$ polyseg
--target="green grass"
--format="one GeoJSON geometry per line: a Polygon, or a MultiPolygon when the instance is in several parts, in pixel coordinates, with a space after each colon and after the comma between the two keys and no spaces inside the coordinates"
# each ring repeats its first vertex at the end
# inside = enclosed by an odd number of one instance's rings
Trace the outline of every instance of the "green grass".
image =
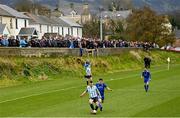
{"type": "MultiPolygon", "coordinates": [[[[145,93],[143,89],[143,82],[140,78],[140,74],[141,70],[123,71],[124,72],[107,73],[102,75],[106,83],[114,90],[111,92],[106,92],[106,99],[104,105],[104,111],[97,114],[96,117],[103,117],[124,116],[128,117],[133,116],[140,117],[138,116],[149,117],[153,116],[166,117],[180,117],[180,79],[180,65],[172,65],[170,71],[166,70],[166,65],[151,68],[152,76],[152,80],[150,85],[150,89],[149,93],[145,93]]],[[[85,88],[85,81],[79,78],[68,78],[66,79],[57,79],[48,81],[32,83],[31,84],[12,87],[4,88],[0,89],[0,116],[3,117],[26,117],[28,116],[33,117],[33,116],[44,117],[92,117],[88,103],[88,95],[83,98],[78,97],[85,88]]],[[[97,81],[98,77],[97,75],[94,79],[97,81]]]]}
{"type": "Polygon", "coordinates": [[[94,82],[96,82],[101,76],[113,91],[111,92],[106,92],[106,97],[104,105],[103,103],[104,108],[103,112],[99,112],[96,116],[90,115],[90,108],[88,104],[88,94],[85,98],[80,98],[80,94],[86,89],[86,83],[83,78],[84,72],[82,65],[86,59],[86,57],[81,58],[73,57],[49,58],[34,58],[12,57],[7,58],[5,57],[0,57],[0,117],[155,117],[153,116],[162,117],[180,117],[180,54],[178,53],[154,51],[150,54],[153,60],[151,69],[152,75],[152,80],[150,84],[150,89],[149,93],[145,93],[143,87],[143,81],[140,76],[143,66],[143,58],[147,53],[140,51],[136,52],[132,52],[121,55],[104,57],[90,58],[92,65],[94,82]],[[28,77],[24,76],[22,72],[26,64],[30,68],[29,72],[32,76],[28,77]],[[168,71],[166,61],[167,57],[171,57],[171,66],[170,71],[168,71]],[[41,78],[47,78],[44,80],[41,78]]]}

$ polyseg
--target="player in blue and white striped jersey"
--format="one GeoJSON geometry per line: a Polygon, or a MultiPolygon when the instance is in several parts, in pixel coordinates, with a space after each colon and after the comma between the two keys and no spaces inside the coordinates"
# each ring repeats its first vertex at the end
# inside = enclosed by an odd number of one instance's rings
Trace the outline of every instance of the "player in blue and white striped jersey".
{"type": "Polygon", "coordinates": [[[91,108],[94,114],[95,113],[96,113],[98,109],[99,104],[98,97],[100,96],[101,97],[100,93],[96,86],[92,84],[94,83],[91,81],[89,82],[89,86],[87,86],[87,89],[79,96],[82,97],[87,93],[89,93],[89,103],[91,108]],[[94,108],[93,102],[94,103],[96,104],[96,107],[94,108]]]}
{"type": "Polygon", "coordinates": [[[84,65],[85,70],[86,74],[85,76],[87,83],[88,86],[90,80],[91,82],[92,80],[92,76],[91,69],[91,65],[89,60],[87,60],[84,65]]]}

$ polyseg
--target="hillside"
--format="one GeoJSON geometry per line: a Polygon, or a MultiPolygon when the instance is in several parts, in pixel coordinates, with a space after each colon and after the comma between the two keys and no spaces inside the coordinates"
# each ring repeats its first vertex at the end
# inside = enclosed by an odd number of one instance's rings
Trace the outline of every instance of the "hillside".
{"type": "MultiPolygon", "coordinates": [[[[82,79],[84,75],[84,72],[83,65],[87,58],[86,57],[80,58],[76,57],[72,57],[50,58],[38,58],[10,57],[8,58],[4,57],[0,57],[0,88],[5,87],[18,85],[25,84],[42,81],[58,79],[71,78],[71,79],[76,78],[82,79]]],[[[93,75],[99,76],[102,73],[109,73],[119,71],[131,70],[138,69],[142,69],[143,67],[143,59],[145,55],[147,55],[148,54],[142,51],[134,52],[136,51],[130,51],[129,53],[125,53],[119,56],[112,56],[104,57],[90,58],[90,59],[92,63],[92,69],[93,75]]],[[[180,54],[171,52],[169,52],[153,51],[151,54],[152,61],[152,65],[155,66],[162,65],[166,64],[166,59],[169,57],[173,58],[172,59],[172,64],[180,64],[180,54]]]]}
{"type": "MultiPolygon", "coordinates": [[[[167,12],[176,10],[180,9],[180,0],[132,0],[133,3],[135,7],[144,7],[142,6],[146,5],[150,6],[153,9],[159,12],[167,12]]],[[[61,5],[62,9],[69,9],[69,5],[71,2],[75,3],[75,6],[78,7],[79,7],[80,4],[82,4],[82,0],[61,0],[61,5]]],[[[91,9],[93,9],[98,10],[98,9],[102,4],[105,0],[85,0],[88,1],[91,7],[91,9]]],[[[50,7],[50,8],[54,8],[57,4],[57,0],[38,0],[40,3],[50,7]]],[[[18,0],[0,0],[1,5],[2,4],[6,4],[9,5],[13,7],[14,5],[18,0]]]]}

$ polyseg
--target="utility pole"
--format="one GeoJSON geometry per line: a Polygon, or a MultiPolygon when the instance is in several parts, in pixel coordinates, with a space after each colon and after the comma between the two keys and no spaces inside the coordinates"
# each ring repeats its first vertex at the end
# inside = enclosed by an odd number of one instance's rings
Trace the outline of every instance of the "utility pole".
{"type": "Polygon", "coordinates": [[[103,38],[103,20],[102,22],[103,18],[103,13],[102,15],[103,8],[100,7],[100,39],[102,42],[103,38]]]}

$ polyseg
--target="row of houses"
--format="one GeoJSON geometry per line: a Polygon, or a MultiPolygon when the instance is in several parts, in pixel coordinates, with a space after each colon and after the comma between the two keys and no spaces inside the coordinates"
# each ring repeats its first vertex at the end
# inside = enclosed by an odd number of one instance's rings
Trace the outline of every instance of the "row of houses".
{"type": "Polygon", "coordinates": [[[51,17],[43,16],[36,14],[18,12],[18,11],[8,6],[0,4],[0,35],[7,35],[16,38],[20,36],[25,36],[29,38],[36,37],[40,39],[45,34],[49,33],[50,34],[56,34],[64,36],[69,35],[76,37],[82,37],[82,26],[78,24],[72,20],[69,19],[64,17],[51,17]]]}

